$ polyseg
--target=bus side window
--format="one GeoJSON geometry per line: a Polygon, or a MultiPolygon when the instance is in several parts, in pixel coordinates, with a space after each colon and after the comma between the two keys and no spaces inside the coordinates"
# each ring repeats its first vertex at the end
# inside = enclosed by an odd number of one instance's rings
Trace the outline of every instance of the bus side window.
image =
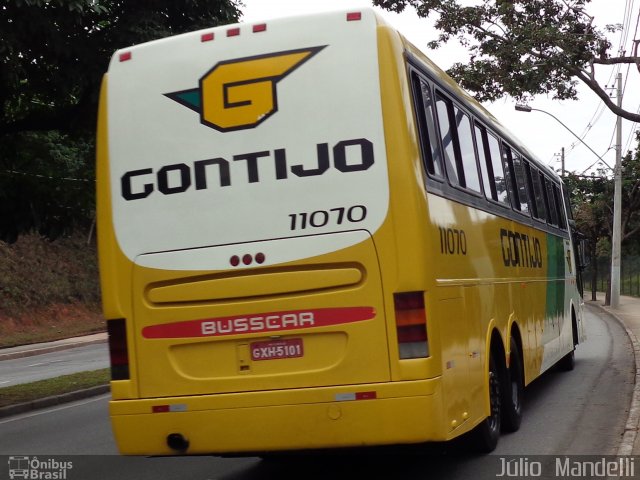
{"type": "Polygon", "coordinates": [[[442,143],[444,164],[449,180],[452,185],[460,185],[461,181],[459,177],[456,162],[454,143],[454,130],[450,121],[449,114],[449,107],[451,102],[436,94],[436,106],[438,121],[442,143]]]}
{"type": "Polygon", "coordinates": [[[414,93],[415,106],[419,130],[423,161],[426,171],[433,176],[442,177],[443,175],[440,156],[438,146],[438,142],[434,136],[436,131],[434,120],[432,98],[429,85],[414,72],[412,76],[412,81],[414,93]]]}
{"type": "Polygon", "coordinates": [[[493,168],[493,182],[495,186],[498,201],[506,205],[509,205],[509,198],[507,184],[507,179],[505,173],[504,166],[502,162],[502,158],[499,141],[495,136],[490,133],[487,135],[491,157],[491,164],[493,168]]]}
{"type": "Polygon", "coordinates": [[[516,183],[511,148],[507,145],[503,143],[503,161],[505,172],[506,184],[513,209],[520,210],[520,204],[518,196],[518,191],[516,188],[516,183]]]}
{"type": "Polygon", "coordinates": [[[567,190],[566,185],[562,184],[561,187],[562,193],[564,197],[566,207],[565,210],[569,219],[572,220],[574,219],[572,207],[572,204],[570,200],[568,191],[567,190]]]}
{"type": "Polygon", "coordinates": [[[478,124],[474,124],[475,135],[479,158],[479,162],[485,195],[487,198],[498,202],[498,198],[495,183],[491,180],[494,176],[491,161],[491,156],[488,143],[486,129],[478,124]]]}
{"type": "Polygon", "coordinates": [[[454,116],[457,129],[457,135],[459,144],[461,165],[464,172],[465,187],[477,192],[481,191],[476,154],[474,146],[470,117],[454,105],[454,116]]]}
{"type": "Polygon", "coordinates": [[[452,101],[436,92],[436,109],[444,153],[445,167],[449,181],[453,185],[469,189],[477,192],[481,191],[480,183],[470,119],[468,115],[454,105],[452,101]]]}
{"type": "Polygon", "coordinates": [[[526,184],[525,171],[523,163],[524,161],[520,154],[512,151],[512,157],[514,169],[516,184],[517,190],[518,188],[519,209],[522,213],[529,214],[529,207],[528,194],[526,184]]]}
{"type": "Polygon", "coordinates": [[[532,168],[530,164],[529,160],[523,157],[523,163],[526,183],[527,191],[528,191],[529,205],[531,213],[534,218],[539,218],[539,216],[535,199],[532,178],[532,168]]]}
{"type": "Polygon", "coordinates": [[[557,226],[558,222],[556,209],[554,204],[552,182],[547,178],[543,176],[543,193],[545,202],[545,206],[548,214],[547,217],[548,223],[552,225],[557,226]]]}
{"type": "Polygon", "coordinates": [[[536,218],[546,223],[547,217],[547,212],[545,203],[543,195],[543,187],[541,183],[541,176],[539,172],[535,167],[531,167],[531,177],[533,189],[533,193],[535,198],[536,212],[536,218]]]}
{"type": "Polygon", "coordinates": [[[561,229],[566,229],[567,226],[565,209],[563,208],[563,204],[562,199],[560,196],[560,190],[557,184],[554,183],[553,186],[554,197],[554,201],[556,208],[558,216],[558,224],[561,229]]]}

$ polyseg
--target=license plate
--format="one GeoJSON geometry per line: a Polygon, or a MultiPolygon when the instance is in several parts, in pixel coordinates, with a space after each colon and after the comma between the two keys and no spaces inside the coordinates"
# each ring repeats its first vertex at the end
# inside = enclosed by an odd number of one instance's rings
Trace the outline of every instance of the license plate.
{"type": "Polygon", "coordinates": [[[304,355],[303,344],[303,340],[300,338],[296,338],[292,339],[288,339],[259,342],[250,343],[251,357],[253,361],[281,359],[302,357],[304,355]]]}

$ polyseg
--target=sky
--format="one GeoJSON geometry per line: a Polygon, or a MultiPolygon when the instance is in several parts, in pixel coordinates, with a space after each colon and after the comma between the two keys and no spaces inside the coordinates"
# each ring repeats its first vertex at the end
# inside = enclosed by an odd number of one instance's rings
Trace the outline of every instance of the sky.
{"type": "MultiPolygon", "coordinates": [[[[527,113],[515,111],[515,99],[506,97],[497,101],[483,104],[544,163],[557,170],[561,169],[560,153],[563,146],[565,150],[565,169],[579,174],[595,172],[600,163],[600,159],[559,123],[547,114],[535,111],[527,113]]],[[[550,95],[537,96],[527,104],[555,116],[579,137],[611,167],[615,166],[615,133],[616,117],[589,88],[580,84],[578,101],[566,100],[553,100],[550,95]]],[[[437,37],[437,32],[427,20],[419,18],[413,9],[407,8],[401,15],[375,8],[385,19],[442,68],[446,70],[457,61],[464,61],[468,56],[465,49],[454,40],[436,50],[429,49],[426,44],[437,37]]],[[[287,16],[342,9],[351,9],[371,6],[370,0],[243,0],[244,5],[242,21],[251,22],[287,16]]],[[[638,21],[640,17],[640,0],[593,0],[586,8],[587,13],[594,17],[594,24],[601,29],[608,24],[628,24],[625,42],[621,33],[611,34],[609,38],[613,46],[611,53],[616,54],[622,43],[622,48],[630,53],[633,38],[638,38],[638,21]]],[[[625,66],[621,67],[623,87],[623,107],[634,112],[640,111],[640,74],[635,66],[629,68],[625,66]]],[[[638,126],[632,122],[622,119],[622,153],[635,149],[636,144],[633,133],[638,126]]],[[[614,85],[617,71],[616,67],[600,66],[596,68],[596,78],[600,84],[614,85]]]]}

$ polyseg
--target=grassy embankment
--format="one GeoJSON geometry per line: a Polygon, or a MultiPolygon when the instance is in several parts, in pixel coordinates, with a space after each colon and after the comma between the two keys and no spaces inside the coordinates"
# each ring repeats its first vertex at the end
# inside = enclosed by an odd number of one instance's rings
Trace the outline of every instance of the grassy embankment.
{"type": "Polygon", "coordinates": [[[4,388],[0,388],[0,407],[30,402],[37,399],[58,395],[101,385],[108,383],[110,376],[109,369],[101,369],[101,370],[82,372],[44,380],[26,384],[22,384],[4,388]]]}
{"type": "Polygon", "coordinates": [[[79,236],[64,238],[51,242],[35,234],[21,236],[13,245],[0,242],[0,348],[61,339],[104,330],[105,326],[100,311],[98,277],[95,245],[87,246],[86,239],[79,236]]]}
{"type": "MultiPolygon", "coordinates": [[[[105,325],[101,315],[95,245],[87,245],[86,240],[79,236],[64,238],[51,242],[35,234],[21,236],[13,245],[0,242],[0,348],[43,342],[104,331],[105,325]]],[[[109,370],[99,370],[94,372],[84,372],[28,384],[13,386],[0,389],[0,407],[107,383],[109,370]]]]}

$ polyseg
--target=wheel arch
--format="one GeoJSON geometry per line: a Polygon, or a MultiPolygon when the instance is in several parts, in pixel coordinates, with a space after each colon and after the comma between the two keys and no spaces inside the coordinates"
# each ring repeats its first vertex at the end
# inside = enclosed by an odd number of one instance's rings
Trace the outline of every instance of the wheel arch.
{"type": "Polygon", "coordinates": [[[574,347],[580,343],[579,337],[580,339],[580,337],[578,329],[577,316],[574,303],[572,301],[571,303],[571,317],[572,325],[573,343],[574,347]]]}

